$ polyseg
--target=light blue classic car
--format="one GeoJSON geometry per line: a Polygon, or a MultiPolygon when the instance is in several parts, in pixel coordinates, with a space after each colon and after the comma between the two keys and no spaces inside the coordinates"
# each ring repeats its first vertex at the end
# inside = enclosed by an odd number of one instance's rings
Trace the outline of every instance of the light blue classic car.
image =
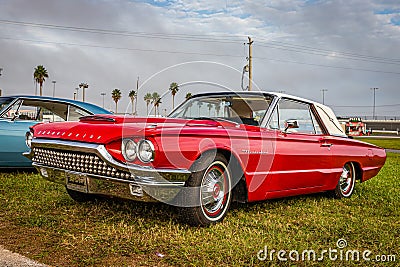
{"type": "Polygon", "coordinates": [[[92,104],[73,100],[49,97],[29,96],[20,95],[12,96],[0,97],[0,168],[19,167],[31,167],[31,161],[21,154],[28,150],[25,141],[25,135],[31,126],[41,122],[76,121],[81,117],[96,114],[111,114],[111,112],[92,104]]]}

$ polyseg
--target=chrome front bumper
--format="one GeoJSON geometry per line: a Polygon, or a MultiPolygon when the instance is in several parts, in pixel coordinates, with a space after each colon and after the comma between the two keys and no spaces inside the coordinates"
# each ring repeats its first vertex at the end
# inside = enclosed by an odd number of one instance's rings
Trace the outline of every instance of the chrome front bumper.
{"type": "Polygon", "coordinates": [[[136,165],[128,165],[118,162],[109,154],[104,145],[48,139],[33,139],[31,152],[23,154],[33,161],[32,165],[37,168],[43,177],[50,181],[62,184],[73,190],[91,194],[96,194],[123,198],[144,201],[156,201],[171,202],[179,192],[180,192],[191,172],[184,169],[156,169],[144,166],[136,165]]]}

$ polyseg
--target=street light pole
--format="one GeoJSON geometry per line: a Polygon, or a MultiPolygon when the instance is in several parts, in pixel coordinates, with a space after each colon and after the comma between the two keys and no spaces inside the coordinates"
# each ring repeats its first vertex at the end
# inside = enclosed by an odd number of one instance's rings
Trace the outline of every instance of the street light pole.
{"type": "Polygon", "coordinates": [[[56,82],[55,80],[54,80],[52,81],[53,85],[53,99],[55,96],[56,82]]]}
{"type": "Polygon", "coordinates": [[[104,108],[105,107],[105,103],[104,100],[105,102],[105,97],[106,93],[102,92],[104,93],[101,93],[102,98],[103,97],[102,101],[103,99],[102,103],[103,103],[102,107],[104,108]]]}
{"type": "Polygon", "coordinates": [[[83,91],[82,96],[82,102],[85,102],[85,89],[86,89],[90,86],[86,83],[80,83],[79,86],[79,88],[82,88],[82,93],[83,91]]]}
{"type": "Polygon", "coordinates": [[[375,119],[375,110],[376,104],[375,106],[376,102],[376,90],[380,89],[378,88],[371,88],[372,91],[373,89],[373,119],[375,119]]]}
{"type": "Polygon", "coordinates": [[[76,87],[75,90],[77,92],[74,92],[74,100],[77,100],[78,98],[78,93],[79,87],[76,87]]]}
{"type": "Polygon", "coordinates": [[[324,101],[325,97],[323,96],[325,96],[325,92],[329,91],[327,89],[323,89],[321,90],[322,92],[322,100],[323,104],[325,104],[324,101]]]}
{"type": "Polygon", "coordinates": [[[137,91],[136,89],[135,107],[135,116],[137,116],[137,100],[139,96],[138,92],[139,88],[139,77],[138,75],[136,86],[137,91]]]}

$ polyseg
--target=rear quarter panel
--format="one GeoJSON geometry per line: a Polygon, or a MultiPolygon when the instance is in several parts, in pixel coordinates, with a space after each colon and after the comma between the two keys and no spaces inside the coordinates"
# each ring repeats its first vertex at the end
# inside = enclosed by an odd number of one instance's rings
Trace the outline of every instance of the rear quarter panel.
{"type": "Polygon", "coordinates": [[[384,149],[371,144],[352,139],[347,138],[335,137],[330,137],[332,145],[331,149],[333,158],[333,163],[332,170],[335,174],[336,179],[332,181],[331,188],[334,188],[339,178],[342,171],[342,168],[346,162],[354,162],[356,166],[361,173],[359,177],[362,182],[363,182],[377,175],[380,170],[383,166],[386,160],[386,154],[384,149]]]}

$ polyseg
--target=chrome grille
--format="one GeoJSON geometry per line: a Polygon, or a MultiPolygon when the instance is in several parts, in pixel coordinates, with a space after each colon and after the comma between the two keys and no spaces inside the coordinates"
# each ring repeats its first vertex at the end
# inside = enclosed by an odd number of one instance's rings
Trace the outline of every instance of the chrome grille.
{"type": "Polygon", "coordinates": [[[33,148],[34,157],[33,157],[32,161],[36,163],[42,164],[46,166],[67,170],[90,174],[105,176],[124,179],[133,179],[134,177],[130,172],[122,171],[115,168],[106,164],[101,158],[94,154],[71,151],[63,150],[52,150],[44,148],[33,148]]]}

